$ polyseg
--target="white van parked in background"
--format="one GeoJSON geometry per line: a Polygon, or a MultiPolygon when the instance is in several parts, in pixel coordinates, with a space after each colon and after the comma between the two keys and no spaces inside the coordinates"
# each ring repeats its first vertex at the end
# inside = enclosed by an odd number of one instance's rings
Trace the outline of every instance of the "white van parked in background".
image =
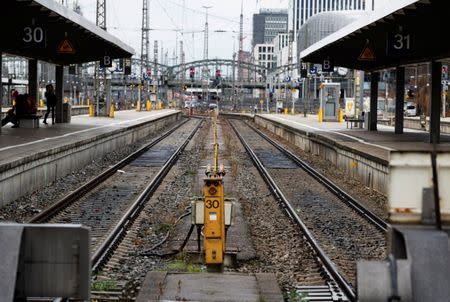
{"type": "Polygon", "coordinates": [[[410,117],[411,116],[416,116],[417,114],[417,108],[416,104],[411,102],[407,102],[404,107],[404,116],[410,117]]]}

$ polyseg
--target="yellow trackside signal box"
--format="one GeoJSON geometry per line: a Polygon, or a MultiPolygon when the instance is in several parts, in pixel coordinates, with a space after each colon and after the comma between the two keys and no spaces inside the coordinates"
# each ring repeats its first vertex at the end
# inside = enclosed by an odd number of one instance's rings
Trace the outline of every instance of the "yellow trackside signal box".
{"type": "Polygon", "coordinates": [[[204,246],[205,260],[206,264],[215,264],[219,265],[223,263],[225,250],[225,215],[223,179],[220,177],[212,177],[204,179],[204,246]]]}

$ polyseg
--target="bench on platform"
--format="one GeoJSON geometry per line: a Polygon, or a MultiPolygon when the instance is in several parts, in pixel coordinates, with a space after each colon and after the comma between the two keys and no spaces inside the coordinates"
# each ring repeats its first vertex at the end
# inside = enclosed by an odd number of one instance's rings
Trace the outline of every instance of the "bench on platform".
{"type": "Polygon", "coordinates": [[[352,130],[354,124],[355,127],[358,127],[359,122],[361,124],[365,122],[365,120],[360,118],[353,118],[345,117],[346,127],[347,129],[349,125],[350,122],[350,126],[352,130]]]}
{"type": "Polygon", "coordinates": [[[17,119],[19,120],[19,126],[22,128],[39,128],[39,120],[42,116],[41,115],[33,114],[27,114],[25,115],[17,115],[17,119]]]}

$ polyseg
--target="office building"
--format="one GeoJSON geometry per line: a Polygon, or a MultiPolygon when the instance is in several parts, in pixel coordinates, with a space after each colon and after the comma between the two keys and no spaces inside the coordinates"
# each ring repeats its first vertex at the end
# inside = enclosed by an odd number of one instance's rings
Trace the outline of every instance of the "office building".
{"type": "Polygon", "coordinates": [[[258,44],[265,44],[272,43],[274,38],[280,33],[287,33],[288,17],[288,12],[285,10],[261,9],[259,14],[253,14],[253,37],[252,46],[254,47],[258,44]]]}

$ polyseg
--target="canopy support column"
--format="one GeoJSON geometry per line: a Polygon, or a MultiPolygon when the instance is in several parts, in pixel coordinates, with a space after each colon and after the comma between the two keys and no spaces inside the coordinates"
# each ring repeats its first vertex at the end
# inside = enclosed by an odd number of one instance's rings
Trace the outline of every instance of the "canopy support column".
{"type": "Polygon", "coordinates": [[[37,106],[39,97],[38,94],[38,61],[35,59],[29,59],[28,62],[28,93],[31,97],[33,102],[35,102],[37,108],[37,106]]]}
{"type": "MultiPolygon", "coordinates": [[[[371,79],[370,100],[370,120],[369,131],[377,131],[377,115],[378,95],[379,73],[377,72],[372,72],[371,75],[371,79]]],[[[363,84],[363,79],[361,79],[361,80],[363,84]]]]}
{"type": "Polygon", "coordinates": [[[63,123],[63,105],[64,85],[63,77],[64,75],[64,66],[62,65],[56,65],[55,70],[55,81],[56,109],[56,123],[63,123]]]}
{"type": "Polygon", "coordinates": [[[397,67],[396,70],[396,104],[395,111],[395,134],[404,134],[404,102],[405,80],[405,67],[397,67]]]}
{"type": "Polygon", "coordinates": [[[432,75],[430,107],[431,108],[430,115],[430,143],[440,143],[440,116],[442,96],[442,86],[441,82],[442,72],[442,62],[432,61],[431,66],[431,73],[432,75]]]}

